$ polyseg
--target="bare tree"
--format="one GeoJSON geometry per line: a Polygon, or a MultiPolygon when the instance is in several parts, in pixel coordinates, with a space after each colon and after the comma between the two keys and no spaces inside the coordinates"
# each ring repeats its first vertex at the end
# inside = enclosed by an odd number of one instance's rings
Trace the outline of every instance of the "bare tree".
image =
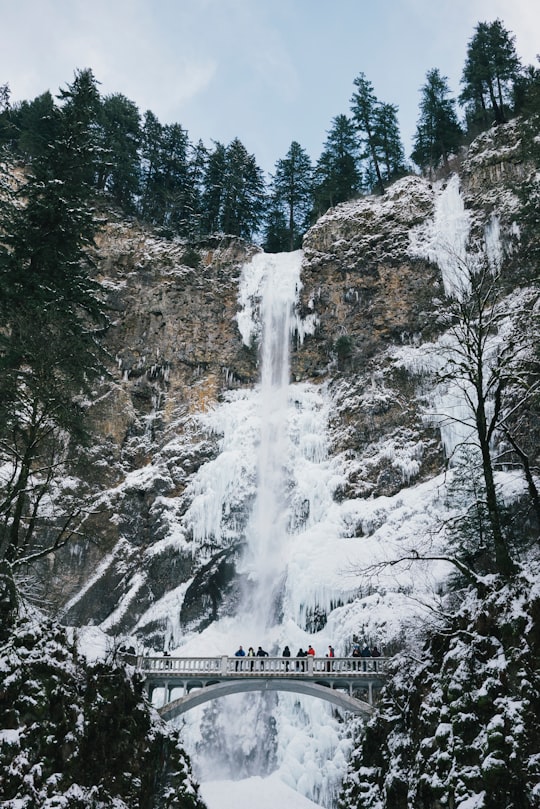
{"type": "MultiPolygon", "coordinates": [[[[460,422],[472,428],[468,442],[479,450],[486,510],[497,571],[508,578],[515,568],[501,520],[501,505],[495,478],[495,469],[499,460],[498,449],[503,435],[513,444],[518,458],[525,459],[513,435],[519,413],[537,396],[540,384],[535,348],[538,332],[538,317],[534,315],[538,293],[534,290],[520,292],[519,305],[508,298],[503,298],[500,274],[485,260],[478,262],[467,260],[461,264],[462,275],[466,282],[461,293],[447,301],[441,317],[449,338],[445,344],[439,380],[458,389],[466,406],[467,416],[447,415],[446,420],[460,422]]],[[[535,488],[531,472],[523,465],[530,487],[535,488]]]]}

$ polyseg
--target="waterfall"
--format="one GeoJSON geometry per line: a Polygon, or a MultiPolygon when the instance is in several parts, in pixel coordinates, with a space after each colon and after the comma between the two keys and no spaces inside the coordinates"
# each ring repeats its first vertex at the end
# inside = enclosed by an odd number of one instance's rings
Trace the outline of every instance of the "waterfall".
{"type": "Polygon", "coordinates": [[[257,454],[257,478],[256,499],[246,533],[246,551],[240,568],[245,573],[248,582],[241,611],[250,616],[256,632],[261,633],[279,621],[279,603],[286,553],[286,538],[289,519],[287,504],[287,477],[286,472],[287,450],[288,399],[290,370],[290,339],[295,327],[294,309],[300,283],[301,252],[289,254],[266,255],[258,258],[263,270],[260,309],[262,332],[260,351],[261,366],[260,403],[261,430],[257,454]]]}
{"type": "MultiPolygon", "coordinates": [[[[219,439],[219,455],[199,468],[187,491],[191,503],[182,520],[199,548],[244,540],[244,551],[235,568],[241,585],[238,601],[234,596],[234,615],[230,608],[200,632],[186,636],[178,626],[173,633],[184,655],[231,655],[239,647],[262,646],[271,654],[280,654],[286,643],[294,653],[315,640],[320,655],[336,637],[321,630],[316,637],[306,628],[309,608],[316,604],[329,613],[331,603],[344,592],[343,569],[349,562],[349,544],[332,545],[331,562],[327,544],[339,533],[339,506],[331,496],[339,479],[327,459],[329,403],[322,386],[291,381],[290,354],[292,334],[300,341],[315,328],[314,314],[301,320],[295,311],[301,284],[302,253],[258,254],[241,270],[237,323],[246,347],[258,347],[260,379],[255,387],[225,391],[219,404],[200,415],[200,425],[219,439]]],[[[291,787],[327,806],[332,804],[346,764],[349,743],[327,703],[307,696],[263,692],[251,694],[233,694],[183,715],[182,737],[198,776],[202,781],[218,779],[243,779],[277,773],[291,787]]]]}

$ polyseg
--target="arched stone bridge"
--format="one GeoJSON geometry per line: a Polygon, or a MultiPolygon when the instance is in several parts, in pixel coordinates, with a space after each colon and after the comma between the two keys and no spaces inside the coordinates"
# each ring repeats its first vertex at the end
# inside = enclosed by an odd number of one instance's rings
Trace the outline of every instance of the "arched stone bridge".
{"type": "Polygon", "coordinates": [[[319,658],[310,656],[305,658],[268,657],[264,658],[210,657],[174,657],[165,656],[138,657],[138,667],[145,680],[149,700],[157,689],[164,689],[164,703],[157,711],[168,721],[205,702],[228,694],[253,691],[286,691],[313,696],[330,702],[344,710],[366,716],[372,714],[374,698],[386,680],[388,658],[319,658]],[[173,691],[181,691],[181,696],[173,700],[173,691]]]}

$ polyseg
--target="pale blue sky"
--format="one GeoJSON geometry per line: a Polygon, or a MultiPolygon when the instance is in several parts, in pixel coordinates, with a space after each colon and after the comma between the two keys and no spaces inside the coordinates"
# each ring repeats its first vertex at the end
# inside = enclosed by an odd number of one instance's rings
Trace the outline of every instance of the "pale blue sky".
{"type": "Polygon", "coordinates": [[[201,138],[209,146],[214,139],[227,144],[237,135],[267,173],[286,153],[292,140],[298,141],[315,161],[320,153],[333,116],[348,112],[355,76],[364,71],[381,101],[397,104],[404,146],[409,154],[418,114],[419,90],[429,69],[436,67],[449,78],[452,93],[457,95],[468,42],[478,21],[492,21],[498,17],[516,36],[517,51],[525,64],[535,63],[540,47],[540,3],[536,0],[297,0],[59,0],[0,0],[2,43],[0,50],[0,84],[9,83],[13,101],[32,98],[48,89],[54,94],[72,80],[75,68],[92,67],[103,94],[121,92],[136,103],[142,112],[150,108],[163,123],[178,122],[188,131],[192,142],[201,138]]]}

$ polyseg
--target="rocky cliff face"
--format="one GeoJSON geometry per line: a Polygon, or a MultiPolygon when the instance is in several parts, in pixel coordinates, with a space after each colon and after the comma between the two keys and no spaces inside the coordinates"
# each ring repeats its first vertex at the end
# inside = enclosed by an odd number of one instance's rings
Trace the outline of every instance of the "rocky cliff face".
{"type": "MultiPolygon", "coordinates": [[[[217,439],[200,430],[195,416],[219,400],[227,389],[253,385],[258,377],[257,348],[244,346],[236,319],[240,269],[259,249],[227,236],[194,246],[161,240],[133,222],[110,221],[100,235],[95,254],[98,276],[110,306],[112,324],[106,341],[111,358],[111,378],[103,383],[88,408],[96,440],[76,466],[80,489],[95,498],[85,537],[52,560],[46,574],[51,600],[63,608],[66,623],[99,623],[112,632],[131,632],[156,601],[170,596],[172,609],[182,601],[186,623],[209,620],[234,601],[236,546],[222,546],[198,560],[186,534],[180,543],[171,541],[179,520],[189,504],[185,490],[194,472],[217,453],[217,439]]],[[[394,184],[384,197],[364,198],[329,211],[305,236],[300,315],[314,319],[315,330],[293,346],[292,369],[294,380],[326,384],[332,398],[331,453],[347,458],[349,473],[336,498],[387,496],[442,469],[444,458],[438,433],[423,421],[417,402],[424,381],[393,362],[392,349],[433,339],[440,328],[435,312],[445,293],[440,268],[414,248],[413,234],[432,220],[445,185],[410,176],[394,184]]],[[[462,195],[471,220],[471,238],[482,239],[496,212],[499,243],[511,249],[520,205],[514,185],[531,171],[521,149],[519,128],[509,125],[479,139],[455,168],[459,173],[462,195]]],[[[158,646],[164,642],[162,625],[147,618],[140,633],[158,646]]]]}

